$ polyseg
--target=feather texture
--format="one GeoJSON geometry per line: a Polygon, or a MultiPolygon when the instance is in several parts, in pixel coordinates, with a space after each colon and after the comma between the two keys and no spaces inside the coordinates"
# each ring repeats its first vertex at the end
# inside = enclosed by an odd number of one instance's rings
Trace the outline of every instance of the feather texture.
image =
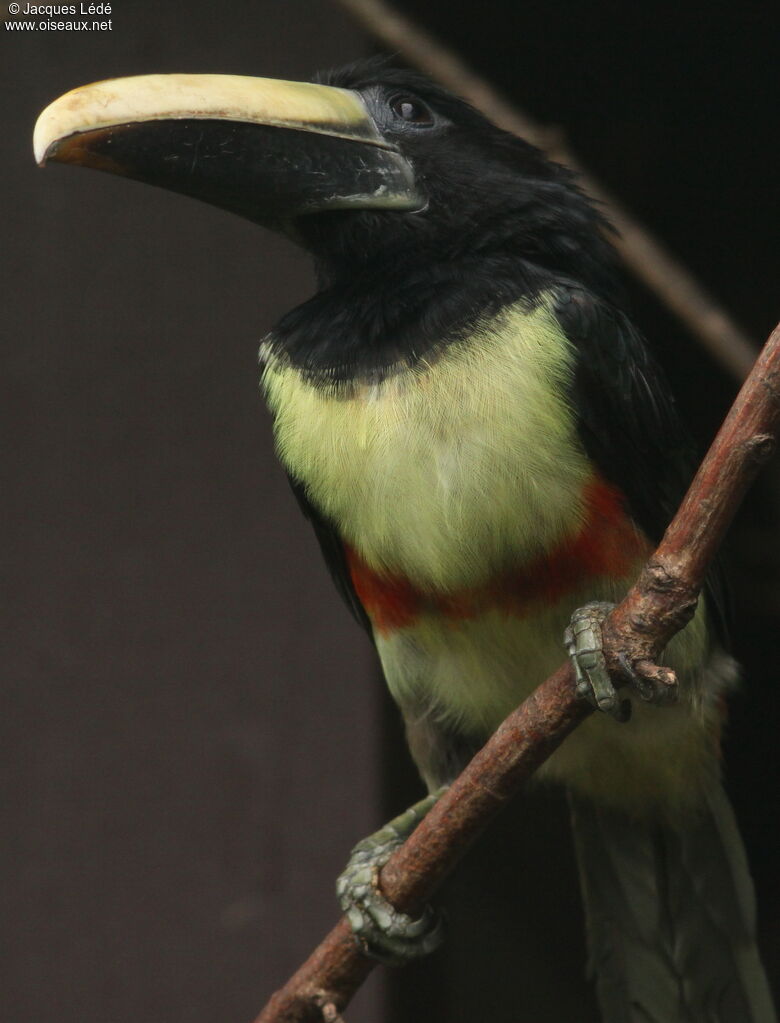
{"type": "Polygon", "coordinates": [[[324,387],[268,353],[262,380],[273,415],[278,452],[290,475],[304,484],[307,497],[371,567],[379,571],[402,574],[417,586],[445,591],[486,582],[510,564],[537,556],[578,528],[586,516],[580,494],[593,469],[577,438],[575,417],[567,399],[575,353],[546,302],[530,310],[519,303],[487,322],[463,343],[454,343],[435,359],[374,384],[324,387]]]}
{"type": "Polygon", "coordinates": [[[698,811],[677,824],[634,818],[570,793],[575,844],[586,913],[591,972],[595,977],[602,1012],[608,1023],[774,1023],[775,1013],[755,942],[755,900],[746,857],[729,802],[719,782],[712,785],[698,811]]]}

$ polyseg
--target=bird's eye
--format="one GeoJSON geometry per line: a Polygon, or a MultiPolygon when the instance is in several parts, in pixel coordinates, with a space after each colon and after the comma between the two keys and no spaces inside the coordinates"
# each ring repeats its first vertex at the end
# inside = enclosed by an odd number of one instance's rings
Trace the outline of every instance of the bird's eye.
{"type": "Polygon", "coordinates": [[[429,125],[433,123],[433,116],[430,110],[418,99],[409,95],[396,95],[390,102],[390,108],[397,117],[406,122],[421,125],[429,125]]]}

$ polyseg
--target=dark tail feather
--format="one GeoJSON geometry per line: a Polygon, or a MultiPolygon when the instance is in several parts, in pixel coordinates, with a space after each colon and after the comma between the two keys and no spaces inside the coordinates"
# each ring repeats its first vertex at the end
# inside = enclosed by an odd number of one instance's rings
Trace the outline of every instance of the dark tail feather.
{"type": "Polygon", "coordinates": [[[727,797],[720,786],[715,787],[698,818],[685,828],[634,820],[619,813],[603,809],[579,796],[570,795],[575,843],[587,922],[590,972],[594,974],[604,1023],[776,1023],[772,999],[755,942],[755,899],[745,853],[727,797]]]}

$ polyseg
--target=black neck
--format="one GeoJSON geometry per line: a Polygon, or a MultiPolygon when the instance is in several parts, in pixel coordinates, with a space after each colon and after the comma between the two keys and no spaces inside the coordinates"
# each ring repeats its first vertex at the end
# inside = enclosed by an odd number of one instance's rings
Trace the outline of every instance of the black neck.
{"type": "Polygon", "coordinates": [[[275,356],[301,369],[309,378],[325,383],[374,382],[432,356],[453,342],[468,336],[480,322],[490,319],[506,306],[523,300],[531,310],[542,293],[559,282],[573,283],[570,277],[509,255],[489,256],[477,254],[456,261],[416,267],[405,264],[394,267],[384,259],[381,266],[365,266],[348,277],[339,275],[306,302],[284,316],[271,333],[270,346],[275,356]]]}

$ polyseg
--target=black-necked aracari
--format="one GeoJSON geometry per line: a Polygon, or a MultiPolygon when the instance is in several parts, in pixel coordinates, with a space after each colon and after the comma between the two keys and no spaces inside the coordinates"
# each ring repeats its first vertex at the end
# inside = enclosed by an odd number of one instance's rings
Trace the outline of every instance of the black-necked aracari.
{"type": "Polygon", "coordinates": [[[722,605],[714,575],[694,617],[665,651],[680,680],[678,702],[661,710],[629,687],[614,695],[593,652],[600,613],[623,594],[675,510],[693,468],[692,454],[666,382],[623,308],[608,226],[569,172],[422,76],[366,60],[303,84],[230,76],[155,75],[99,82],[64,95],[42,113],[35,131],[36,158],[91,166],[183,192],[282,232],[312,254],[318,275],[317,294],[282,318],[261,345],[262,386],[273,416],[278,453],[344,599],[376,645],[388,686],[403,715],[411,752],[432,797],[358,847],[338,889],[361,940],[387,958],[402,959],[435,946],[439,933],[429,920],[411,921],[392,912],[374,889],[375,867],[503,719],[561,660],[564,631],[585,691],[612,714],[594,715],[572,734],[539,773],[568,787],[588,926],[590,957],[605,1020],[651,1023],[769,1023],[776,1018],[755,943],[754,895],[740,838],[719,780],[718,744],[723,700],[737,673],[725,647],[722,605]]]}

